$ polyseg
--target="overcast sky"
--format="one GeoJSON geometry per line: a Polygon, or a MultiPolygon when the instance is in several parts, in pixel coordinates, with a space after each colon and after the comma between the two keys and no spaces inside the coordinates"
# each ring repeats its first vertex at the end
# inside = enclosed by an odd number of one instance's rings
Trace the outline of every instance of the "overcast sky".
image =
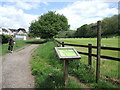
{"type": "Polygon", "coordinates": [[[88,24],[96,22],[99,20],[101,20],[106,17],[110,17],[114,15],[118,14],[118,1],[120,0],[5,0],[1,0],[0,3],[0,27],[13,28],[13,29],[24,28],[28,31],[28,27],[29,27],[32,20],[37,20],[38,16],[42,15],[43,14],[48,12],[49,11],[56,11],[57,13],[65,15],[68,19],[68,22],[70,25],[71,26],[70,29],[75,30],[79,27],[84,24],[88,24]]]}

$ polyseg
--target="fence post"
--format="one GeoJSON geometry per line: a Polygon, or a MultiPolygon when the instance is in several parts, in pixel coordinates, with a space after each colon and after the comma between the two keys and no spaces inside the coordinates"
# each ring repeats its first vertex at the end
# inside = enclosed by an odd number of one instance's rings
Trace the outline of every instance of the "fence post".
{"type": "Polygon", "coordinates": [[[64,79],[63,77],[64,81],[64,84],[67,85],[68,72],[68,60],[64,60],[64,79]]]}
{"type": "Polygon", "coordinates": [[[62,42],[62,47],[64,47],[64,42],[62,42]]]}
{"type": "MultiPolygon", "coordinates": [[[[65,86],[67,85],[68,72],[68,60],[64,60],[64,77],[63,78],[65,86]]],[[[62,47],[64,47],[64,42],[62,42],[62,47]]]]}
{"type": "Polygon", "coordinates": [[[92,44],[88,44],[88,64],[90,68],[91,71],[92,65],[92,44]]]}
{"type": "Polygon", "coordinates": [[[96,69],[96,82],[97,84],[100,77],[100,60],[101,46],[101,21],[98,21],[97,24],[97,56],[96,69]]]}

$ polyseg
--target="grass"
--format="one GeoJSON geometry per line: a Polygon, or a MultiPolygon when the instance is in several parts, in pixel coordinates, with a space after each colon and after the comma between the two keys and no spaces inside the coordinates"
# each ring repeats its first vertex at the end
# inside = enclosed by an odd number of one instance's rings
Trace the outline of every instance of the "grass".
{"type": "MultiPolygon", "coordinates": [[[[15,40],[16,44],[14,46],[13,50],[15,50],[29,44],[30,43],[26,43],[28,42],[41,41],[36,39],[31,39],[29,40],[15,40]]],[[[0,47],[0,56],[5,54],[6,53],[10,52],[8,50],[8,44],[1,44],[0,47]]]]}
{"type": "Polygon", "coordinates": [[[79,80],[80,81],[83,83],[87,84],[90,88],[98,88],[96,89],[101,88],[118,88],[118,86],[116,86],[111,83],[101,79],[100,78],[99,83],[95,83],[95,76],[94,71],[89,71],[88,67],[85,63],[84,65],[81,61],[72,60],[74,61],[69,62],[69,74],[71,74],[73,76],[77,77],[79,80]]]}
{"type": "MultiPolygon", "coordinates": [[[[117,61],[105,60],[101,60],[101,67],[100,65],[101,70],[101,74],[105,76],[106,77],[118,78],[118,68],[119,70],[118,66],[119,66],[117,61]]],[[[77,44],[86,45],[91,44],[96,46],[97,40],[96,38],[75,38],[77,39],[71,38],[68,38],[64,39],[58,39],[56,40],[63,41],[66,43],[77,44]]],[[[102,38],[101,42],[102,44],[102,46],[109,47],[118,47],[119,42],[118,44],[118,39],[119,38],[102,38]]],[[[118,55],[118,51],[106,50],[101,50],[101,55],[116,57],[120,57],[118,55]]],[[[87,64],[88,64],[88,57],[85,55],[81,55],[82,59],[81,60],[82,63],[87,64]]],[[[88,52],[88,49],[87,48],[79,47],[75,47],[77,51],[86,52],[88,52]]],[[[93,64],[92,66],[93,68],[95,72],[96,63],[96,59],[97,58],[93,57],[93,62],[92,60],[93,64]]],[[[96,54],[96,49],[94,49],[93,48],[92,53],[96,54]]]]}
{"type": "MultiPolygon", "coordinates": [[[[77,44],[86,45],[91,44],[96,46],[97,44],[97,38],[62,38],[57,40],[63,41],[68,43],[72,43],[77,44]]],[[[118,42],[119,37],[118,39],[117,37],[115,38],[102,38],[101,43],[102,45],[100,46],[113,47],[118,47],[118,44],[120,44],[120,42],[118,42]]]]}
{"type": "Polygon", "coordinates": [[[32,73],[35,77],[35,86],[38,88],[82,88],[82,86],[81,86],[75,82],[70,79],[68,79],[68,83],[66,87],[64,87],[63,78],[63,61],[58,60],[58,57],[57,59],[54,49],[54,47],[57,45],[53,42],[47,42],[47,43],[40,45],[36,50],[32,56],[31,65],[32,63],[32,73]]]}
{"type": "MultiPolygon", "coordinates": [[[[54,42],[50,41],[50,42],[45,43],[39,46],[33,54],[32,57],[31,61],[32,69],[31,67],[32,73],[35,77],[35,86],[38,88],[81,88],[83,89],[82,85],[80,85],[74,81],[71,80],[71,78],[68,78],[68,84],[65,86],[64,86],[62,78],[63,78],[63,61],[59,60],[56,55],[56,53],[54,49],[55,46],[56,48],[56,44],[54,42]]],[[[116,88],[118,87],[111,84],[111,83],[104,80],[99,80],[101,81],[97,84],[95,83],[95,79],[94,70],[93,72],[89,72],[89,71],[86,64],[83,64],[81,60],[72,60],[70,61],[69,62],[69,75],[71,75],[78,78],[78,80],[88,85],[92,88],[116,88]]]]}

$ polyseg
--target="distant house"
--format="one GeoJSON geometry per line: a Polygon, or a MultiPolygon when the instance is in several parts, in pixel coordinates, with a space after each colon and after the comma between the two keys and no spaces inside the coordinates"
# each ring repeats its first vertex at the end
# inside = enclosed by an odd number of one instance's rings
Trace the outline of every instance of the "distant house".
{"type": "Polygon", "coordinates": [[[1,28],[0,26],[0,34],[9,35],[15,36],[15,39],[19,39],[26,40],[27,34],[26,30],[23,28],[15,29],[11,29],[1,28]]]}
{"type": "Polygon", "coordinates": [[[6,28],[1,28],[0,26],[0,34],[9,35],[14,35],[12,31],[11,30],[6,28]]]}
{"type": "Polygon", "coordinates": [[[12,31],[8,29],[4,28],[2,28],[2,34],[7,35],[13,35],[12,31]]]}
{"type": "Polygon", "coordinates": [[[13,33],[14,37],[18,32],[18,30],[16,29],[8,29],[13,33]]]}
{"type": "Polygon", "coordinates": [[[8,31],[8,35],[14,35],[14,33],[9,29],[5,29],[8,31]]]}
{"type": "Polygon", "coordinates": [[[2,28],[0,26],[0,34],[2,34],[2,28]]]}
{"type": "Polygon", "coordinates": [[[19,27],[18,32],[17,34],[22,35],[27,35],[27,33],[25,29],[24,28],[20,28],[19,27]]]}
{"type": "Polygon", "coordinates": [[[9,35],[9,32],[4,28],[2,28],[2,34],[7,35],[9,35]]]}
{"type": "Polygon", "coordinates": [[[21,39],[26,40],[27,36],[27,33],[25,29],[23,28],[19,28],[15,36],[16,39],[21,39]]]}

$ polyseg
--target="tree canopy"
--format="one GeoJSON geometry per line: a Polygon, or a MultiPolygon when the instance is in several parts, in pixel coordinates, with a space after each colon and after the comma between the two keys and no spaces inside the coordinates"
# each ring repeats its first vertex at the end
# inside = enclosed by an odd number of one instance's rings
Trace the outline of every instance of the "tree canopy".
{"type": "MultiPolygon", "coordinates": [[[[120,17],[119,19],[120,15],[115,15],[111,17],[107,17],[100,21],[102,21],[102,37],[103,37],[117,36],[118,35],[120,30],[119,29],[118,27],[120,26],[120,23],[117,23],[120,21],[120,17]]],[[[96,29],[98,28],[94,27],[98,24],[96,23],[93,23],[89,24],[85,24],[78,28],[77,29],[75,35],[75,37],[80,37],[78,38],[85,37],[97,37],[97,30],[96,29]]]]}
{"type": "Polygon", "coordinates": [[[70,30],[66,31],[61,31],[54,37],[59,38],[70,38],[74,37],[76,31],[74,30],[70,30]]]}
{"type": "Polygon", "coordinates": [[[49,11],[49,12],[45,14],[40,16],[39,19],[31,23],[30,28],[29,26],[29,30],[30,34],[28,35],[44,38],[52,38],[56,35],[57,35],[59,31],[65,31],[69,30],[70,25],[68,25],[68,21],[66,17],[64,15],[56,14],[55,12],[51,11],[49,11]]]}

